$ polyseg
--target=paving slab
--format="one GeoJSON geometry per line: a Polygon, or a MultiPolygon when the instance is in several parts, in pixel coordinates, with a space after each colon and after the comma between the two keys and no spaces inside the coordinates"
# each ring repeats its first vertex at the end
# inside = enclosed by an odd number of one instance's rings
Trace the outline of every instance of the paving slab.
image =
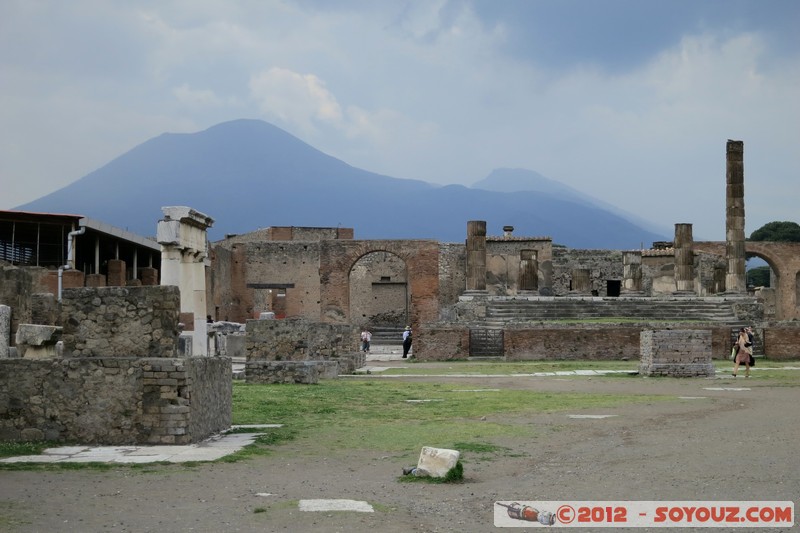
{"type": "Polygon", "coordinates": [[[343,511],[366,512],[373,513],[374,509],[368,502],[355,500],[341,499],[311,499],[309,500],[300,500],[298,505],[300,511],[343,511]]]}
{"type": "MultiPolygon", "coordinates": [[[[39,455],[17,456],[0,459],[1,463],[19,463],[23,462],[40,463],[77,463],[100,462],[107,463],[190,462],[213,461],[233,453],[254,442],[261,433],[227,433],[214,436],[200,443],[188,445],[119,446],[66,446],[46,449],[39,455]]],[[[264,427],[280,427],[276,425],[253,426],[253,428],[264,427]]]]}

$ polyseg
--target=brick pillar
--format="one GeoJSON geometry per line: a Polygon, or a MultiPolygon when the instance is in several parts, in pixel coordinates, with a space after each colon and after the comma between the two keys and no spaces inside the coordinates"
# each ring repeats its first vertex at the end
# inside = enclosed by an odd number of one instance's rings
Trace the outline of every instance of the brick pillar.
{"type": "Polygon", "coordinates": [[[744,185],[743,150],[743,141],[728,140],[726,148],[726,257],[727,261],[726,284],[726,293],[746,293],[746,288],[745,224],[744,185]]]}
{"type": "Polygon", "coordinates": [[[466,290],[486,291],[486,221],[468,221],[467,226],[467,239],[466,243],[467,263],[466,290]]]}
{"type": "Polygon", "coordinates": [[[90,274],[86,276],[86,287],[106,287],[106,278],[101,274],[90,274]]]}
{"type": "Polygon", "coordinates": [[[676,284],[676,294],[685,294],[694,293],[693,248],[692,224],[675,224],[674,253],[674,276],[676,284]]]}
{"type": "Polygon", "coordinates": [[[124,287],[126,284],[126,265],[125,261],[114,259],[108,261],[107,285],[111,287],[124,287]]]}
{"type": "Polygon", "coordinates": [[[145,267],[140,270],[140,276],[143,286],[153,286],[158,285],[158,270],[154,268],[150,267],[145,267]]]}
{"type": "Polygon", "coordinates": [[[538,290],[538,263],[536,250],[520,250],[520,257],[519,272],[518,291],[534,291],[538,290]]]}

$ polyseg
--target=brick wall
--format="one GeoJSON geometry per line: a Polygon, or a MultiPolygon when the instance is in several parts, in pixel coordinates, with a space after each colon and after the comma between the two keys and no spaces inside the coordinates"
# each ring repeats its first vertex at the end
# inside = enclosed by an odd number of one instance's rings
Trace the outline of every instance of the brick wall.
{"type": "MultiPolygon", "coordinates": [[[[505,361],[538,360],[640,360],[640,334],[648,325],[539,325],[526,327],[508,327],[504,329],[503,340],[505,361]]],[[[434,324],[416,328],[414,343],[414,358],[425,361],[463,359],[469,358],[469,327],[446,324],[434,324]]],[[[711,354],[714,359],[724,360],[729,356],[731,344],[731,328],[727,326],[709,326],[702,329],[709,332],[711,343],[711,354]]],[[[773,332],[773,343],[783,342],[785,334],[773,332]]],[[[800,350],[796,347],[792,353],[796,359],[800,350]]],[[[795,344],[800,347],[800,338],[795,334],[795,344]]],[[[776,358],[790,358],[779,353],[776,358]]],[[[790,328],[787,333],[795,333],[790,328]]],[[[768,357],[772,357],[771,352],[767,352],[768,357]]]]}
{"type": "Polygon", "coordinates": [[[697,377],[713,377],[715,373],[711,355],[712,349],[712,335],[710,330],[643,330],[640,337],[640,349],[641,355],[639,371],[642,376],[697,377]]]}
{"type": "Polygon", "coordinates": [[[800,328],[792,327],[777,326],[763,329],[764,343],[764,348],[765,352],[770,359],[781,360],[795,360],[800,359],[800,328]]]}

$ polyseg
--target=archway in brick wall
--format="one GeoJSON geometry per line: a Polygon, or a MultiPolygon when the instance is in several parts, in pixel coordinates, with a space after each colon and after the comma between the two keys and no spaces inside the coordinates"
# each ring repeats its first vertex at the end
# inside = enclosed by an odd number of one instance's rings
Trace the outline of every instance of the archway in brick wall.
{"type": "Polygon", "coordinates": [[[409,309],[410,293],[407,281],[407,265],[403,259],[388,251],[374,251],[361,256],[351,268],[349,277],[350,295],[350,309],[351,323],[361,326],[366,325],[373,327],[401,327],[409,323],[409,309]]]}
{"type": "MultiPolygon", "coordinates": [[[[746,257],[758,257],[766,261],[771,269],[774,283],[776,315],[777,320],[787,320],[800,319],[800,243],[769,242],[763,241],[746,241],[745,246],[746,257]]],[[[696,242],[692,245],[694,250],[715,254],[725,258],[725,242],[696,242]]]]}
{"type": "Polygon", "coordinates": [[[330,240],[320,242],[320,303],[321,321],[331,323],[358,323],[360,318],[352,313],[351,304],[351,273],[361,259],[373,253],[388,254],[404,264],[406,268],[406,282],[408,294],[408,321],[413,326],[438,320],[439,278],[439,245],[437,241],[421,240],[390,240],[378,241],[330,240]]]}

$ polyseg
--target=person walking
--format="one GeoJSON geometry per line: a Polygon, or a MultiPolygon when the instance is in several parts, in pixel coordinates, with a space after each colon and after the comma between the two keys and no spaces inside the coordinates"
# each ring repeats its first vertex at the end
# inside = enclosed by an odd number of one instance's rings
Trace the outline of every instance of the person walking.
{"type": "Polygon", "coordinates": [[[735,346],[736,346],[735,364],[732,375],[736,379],[740,364],[744,364],[746,369],[745,372],[745,378],[750,378],[750,373],[751,359],[750,350],[748,346],[749,342],[749,338],[745,328],[741,328],[739,332],[735,346]]]}
{"type": "Polygon", "coordinates": [[[404,331],[402,335],[403,343],[403,358],[407,358],[412,344],[412,331],[410,326],[406,326],[404,331]]]}
{"type": "Polygon", "coordinates": [[[372,334],[365,326],[361,333],[361,348],[364,353],[369,353],[372,334]]]}

